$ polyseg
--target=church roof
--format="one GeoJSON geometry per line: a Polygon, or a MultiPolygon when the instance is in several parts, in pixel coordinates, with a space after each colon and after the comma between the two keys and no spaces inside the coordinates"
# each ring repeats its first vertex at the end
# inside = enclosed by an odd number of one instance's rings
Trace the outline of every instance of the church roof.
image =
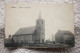
{"type": "Polygon", "coordinates": [[[33,34],[34,30],[35,32],[36,27],[35,26],[31,26],[31,27],[20,28],[14,35],[18,35],[25,34],[33,34]]]}

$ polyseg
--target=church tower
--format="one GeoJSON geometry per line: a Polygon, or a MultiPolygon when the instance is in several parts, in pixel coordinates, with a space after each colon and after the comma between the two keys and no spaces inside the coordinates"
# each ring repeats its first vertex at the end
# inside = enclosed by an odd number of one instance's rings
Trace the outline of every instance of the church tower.
{"type": "Polygon", "coordinates": [[[36,25],[37,37],[36,37],[38,41],[38,43],[44,43],[45,37],[45,24],[43,19],[41,19],[41,11],[39,14],[39,17],[36,22],[36,25]]]}

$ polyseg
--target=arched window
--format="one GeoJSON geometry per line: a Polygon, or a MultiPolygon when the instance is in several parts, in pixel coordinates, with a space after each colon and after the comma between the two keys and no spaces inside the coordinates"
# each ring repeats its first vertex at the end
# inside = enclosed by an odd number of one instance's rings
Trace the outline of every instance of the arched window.
{"type": "Polygon", "coordinates": [[[44,34],[45,33],[42,33],[42,37],[44,34]]]}

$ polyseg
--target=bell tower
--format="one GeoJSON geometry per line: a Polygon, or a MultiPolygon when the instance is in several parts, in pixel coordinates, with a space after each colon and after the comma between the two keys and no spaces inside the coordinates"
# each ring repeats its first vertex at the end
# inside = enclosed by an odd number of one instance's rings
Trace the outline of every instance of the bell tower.
{"type": "Polygon", "coordinates": [[[44,43],[45,37],[45,24],[43,19],[41,19],[41,11],[39,14],[39,17],[36,22],[36,25],[37,37],[36,37],[38,41],[38,43],[44,43]]]}

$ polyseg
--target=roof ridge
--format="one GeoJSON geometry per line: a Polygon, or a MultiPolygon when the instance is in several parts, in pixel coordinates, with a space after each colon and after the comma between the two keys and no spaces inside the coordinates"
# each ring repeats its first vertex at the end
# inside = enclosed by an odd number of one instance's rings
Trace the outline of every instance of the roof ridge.
{"type": "Polygon", "coordinates": [[[25,34],[31,34],[35,31],[36,27],[34,26],[30,26],[32,27],[27,27],[21,28],[13,35],[25,34]]]}

